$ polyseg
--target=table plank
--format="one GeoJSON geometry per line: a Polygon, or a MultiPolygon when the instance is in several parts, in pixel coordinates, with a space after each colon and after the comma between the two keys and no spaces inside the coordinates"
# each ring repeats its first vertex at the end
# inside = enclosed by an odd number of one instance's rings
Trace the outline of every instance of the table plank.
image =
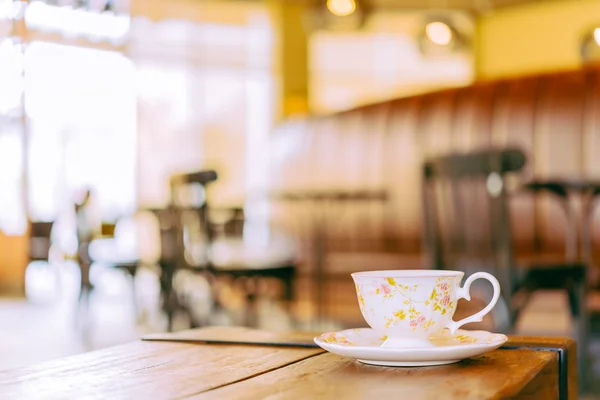
{"type": "Polygon", "coordinates": [[[226,345],[211,345],[140,341],[133,343],[44,363],[29,367],[0,372],[0,398],[47,399],[52,398],[69,399],[74,398],[131,399],[164,399],[183,398],[254,376],[321,353],[323,349],[311,349],[226,345]]]}
{"type": "Polygon", "coordinates": [[[534,349],[553,349],[562,354],[566,359],[558,361],[564,363],[563,368],[566,368],[566,382],[561,382],[567,386],[565,389],[568,399],[578,399],[578,380],[582,378],[578,375],[588,373],[588,371],[578,371],[577,346],[575,341],[570,338],[564,337],[545,337],[525,336],[511,335],[505,346],[516,348],[520,347],[534,349]]]}
{"type": "Polygon", "coordinates": [[[313,357],[247,380],[195,396],[191,399],[247,399],[266,398],[273,399],[306,398],[318,399],[341,398],[345,399],[388,398],[391,393],[402,393],[402,398],[435,399],[491,399],[513,397],[521,393],[526,397],[545,398],[558,398],[557,354],[549,351],[515,350],[498,350],[456,364],[433,367],[409,368],[390,368],[365,365],[359,362],[328,353],[313,357]]]}
{"type": "MultiPolygon", "coordinates": [[[[324,352],[322,349],[248,345],[214,345],[167,342],[139,342],[14,370],[0,371],[0,398],[66,398],[154,399],[291,398],[362,398],[400,393],[408,398],[490,399],[510,397],[556,399],[562,386],[564,398],[577,399],[577,373],[574,342],[568,338],[512,337],[504,348],[451,365],[419,368],[389,368],[365,365],[351,359],[324,352]]],[[[276,338],[288,340],[304,340],[314,334],[308,332],[274,333],[244,328],[213,327],[171,335],[177,339],[183,336],[196,338],[217,337],[232,339],[269,340],[276,338]]]]}
{"type": "Polygon", "coordinates": [[[318,348],[314,341],[313,338],[321,333],[297,331],[272,332],[243,327],[229,327],[225,329],[221,327],[204,327],[206,328],[184,330],[176,332],[169,332],[144,335],[142,340],[151,340],[193,342],[211,341],[230,342],[238,342],[236,343],[220,343],[223,344],[237,344],[241,343],[246,344],[277,345],[287,345],[291,347],[305,347],[318,348]]]}

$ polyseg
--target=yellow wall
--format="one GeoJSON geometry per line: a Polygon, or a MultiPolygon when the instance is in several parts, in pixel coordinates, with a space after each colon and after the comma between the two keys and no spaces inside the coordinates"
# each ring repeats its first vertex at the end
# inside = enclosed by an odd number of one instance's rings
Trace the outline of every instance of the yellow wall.
{"type": "Polygon", "coordinates": [[[578,68],[581,64],[579,49],[581,37],[594,26],[600,26],[600,0],[562,0],[528,4],[499,10],[491,14],[481,17],[478,22],[477,69],[478,77],[484,79],[520,75],[543,72],[578,68]]]}
{"type": "Polygon", "coordinates": [[[221,23],[242,24],[246,23],[249,15],[256,9],[256,5],[251,2],[226,2],[215,0],[211,1],[205,0],[201,1],[191,0],[132,0],[130,13],[135,16],[143,16],[155,20],[178,19],[197,21],[217,21],[221,23]]]}
{"type": "Polygon", "coordinates": [[[273,58],[274,74],[278,79],[277,108],[275,115],[276,121],[294,115],[303,115],[309,111],[308,98],[308,84],[309,80],[308,73],[308,38],[306,28],[306,17],[307,5],[301,2],[286,2],[278,0],[270,0],[265,3],[268,7],[275,40],[273,51],[273,58]]]}
{"type": "Polygon", "coordinates": [[[25,270],[28,262],[27,252],[28,238],[26,235],[22,236],[7,236],[0,232],[0,293],[3,295],[9,294],[14,295],[24,295],[25,270]]]}

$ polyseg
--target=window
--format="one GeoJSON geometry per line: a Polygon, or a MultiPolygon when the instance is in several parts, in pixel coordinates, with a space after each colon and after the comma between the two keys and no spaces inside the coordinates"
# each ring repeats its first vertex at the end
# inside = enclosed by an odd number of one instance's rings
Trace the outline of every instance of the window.
{"type": "Polygon", "coordinates": [[[74,192],[83,187],[90,187],[95,190],[103,218],[107,220],[114,220],[119,216],[133,211],[136,206],[136,113],[134,72],[133,63],[119,53],[39,42],[33,42],[28,46],[25,57],[25,69],[26,89],[25,104],[29,121],[29,208],[32,220],[52,220],[66,207],[71,207],[74,192]]]}
{"type": "Polygon", "coordinates": [[[273,124],[274,95],[273,76],[271,72],[272,31],[266,14],[257,8],[256,13],[244,24],[231,24],[211,22],[196,22],[172,19],[155,22],[142,18],[134,18],[131,43],[128,47],[128,55],[135,61],[138,90],[139,118],[139,199],[142,206],[163,206],[168,200],[169,192],[168,181],[172,174],[207,168],[217,169],[219,180],[211,185],[210,200],[221,205],[241,205],[247,188],[261,181],[261,174],[265,173],[262,154],[264,142],[273,124]]]}

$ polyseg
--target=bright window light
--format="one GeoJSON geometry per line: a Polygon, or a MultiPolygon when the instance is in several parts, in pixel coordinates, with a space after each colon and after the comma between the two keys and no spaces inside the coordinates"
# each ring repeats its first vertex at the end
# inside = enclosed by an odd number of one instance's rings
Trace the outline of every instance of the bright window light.
{"type": "Polygon", "coordinates": [[[42,31],[53,32],[60,32],[65,35],[74,36],[86,36],[91,39],[98,38],[105,38],[111,40],[116,40],[124,38],[130,30],[131,21],[129,15],[117,15],[112,12],[104,12],[100,13],[78,9],[74,9],[69,6],[56,6],[37,1],[31,3],[27,8],[25,12],[25,21],[28,28],[42,31]]]}

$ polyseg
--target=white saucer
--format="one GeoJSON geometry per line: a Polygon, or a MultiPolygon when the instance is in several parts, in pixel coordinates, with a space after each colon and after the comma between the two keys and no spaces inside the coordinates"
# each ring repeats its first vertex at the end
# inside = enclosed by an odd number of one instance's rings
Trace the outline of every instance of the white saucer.
{"type": "Polygon", "coordinates": [[[333,332],[328,332],[314,338],[315,343],[324,349],[338,355],[356,359],[362,363],[385,366],[427,366],[449,364],[458,362],[464,359],[480,355],[497,349],[507,341],[507,337],[502,334],[495,334],[484,331],[476,331],[458,330],[454,335],[450,335],[448,331],[430,339],[434,347],[406,348],[385,348],[380,346],[386,338],[369,328],[359,328],[333,332]]]}

